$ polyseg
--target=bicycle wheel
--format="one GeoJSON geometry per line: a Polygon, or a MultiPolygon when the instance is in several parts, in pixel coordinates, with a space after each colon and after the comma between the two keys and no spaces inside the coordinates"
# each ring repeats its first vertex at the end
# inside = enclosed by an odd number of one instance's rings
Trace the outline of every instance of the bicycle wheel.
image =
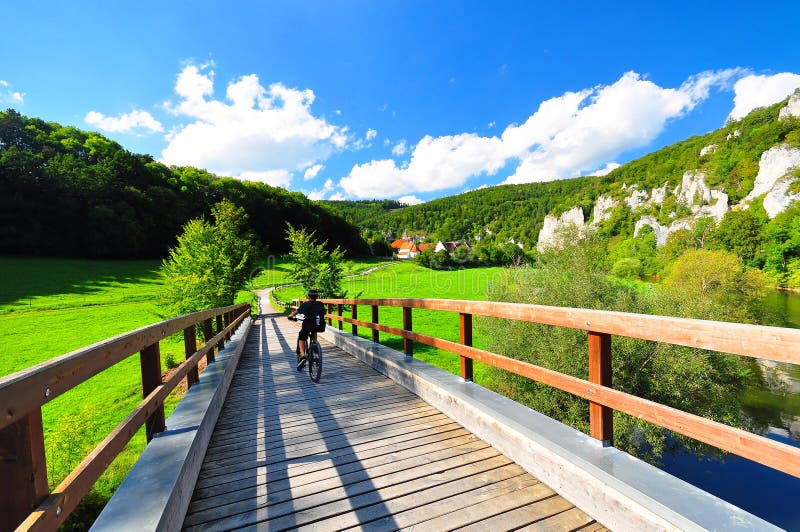
{"type": "Polygon", "coordinates": [[[311,380],[316,383],[320,381],[322,370],[322,349],[318,342],[314,341],[310,346],[308,354],[308,367],[311,380]]]}

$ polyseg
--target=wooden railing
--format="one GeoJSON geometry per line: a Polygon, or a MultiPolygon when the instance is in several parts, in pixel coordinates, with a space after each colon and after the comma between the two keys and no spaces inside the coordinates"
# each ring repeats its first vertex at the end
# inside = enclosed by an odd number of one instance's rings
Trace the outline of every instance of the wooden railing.
{"type": "Polygon", "coordinates": [[[800,330],[794,329],[603,311],[495,302],[431,299],[325,299],[328,322],[337,321],[340,331],[345,323],[351,323],[353,335],[360,326],[371,329],[373,341],[378,342],[378,331],[402,337],[406,356],[413,356],[413,342],[418,342],[461,355],[461,377],[471,382],[473,359],[587,399],[590,406],[590,436],[609,445],[613,443],[612,413],[616,410],[800,478],[800,449],[742,430],[617,390],[612,387],[611,337],[617,335],[800,365],[800,330]],[[472,315],[492,317],[586,330],[588,334],[589,381],[504,356],[472,347],[472,315]],[[454,342],[414,332],[412,328],[412,308],[459,313],[460,341],[454,342]],[[403,308],[403,329],[380,324],[378,318],[380,306],[403,308]],[[357,320],[358,305],[372,307],[372,322],[357,320]],[[343,317],[343,305],[351,306],[351,317],[343,317]]]}
{"type": "Polygon", "coordinates": [[[3,487],[0,493],[0,531],[19,529],[56,530],[143,424],[149,441],[155,434],[165,430],[164,399],[186,377],[189,387],[198,381],[198,363],[205,356],[208,362],[213,362],[215,349],[229,339],[237,327],[250,313],[250,303],[237,305],[188,314],[141,328],[44,362],[0,379],[0,477],[3,487]],[[46,470],[41,406],[138,351],[140,356],[144,400],[49,494],[46,470]],[[166,382],[162,382],[159,341],[183,330],[186,359],[166,382]],[[196,328],[201,323],[205,345],[198,351],[196,328]]]}

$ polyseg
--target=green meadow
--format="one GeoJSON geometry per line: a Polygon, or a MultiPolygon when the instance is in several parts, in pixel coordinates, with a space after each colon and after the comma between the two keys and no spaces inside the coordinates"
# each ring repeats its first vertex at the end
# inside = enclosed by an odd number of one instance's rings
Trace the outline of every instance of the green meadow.
{"type": "MultiPolygon", "coordinates": [[[[169,318],[157,304],[157,295],[162,285],[158,272],[160,261],[101,261],[2,257],[0,263],[0,376],[4,376],[125,332],[169,318]]],[[[135,354],[45,405],[42,409],[49,485],[53,488],[106,436],[125,418],[142,399],[139,357],[135,354]]],[[[80,522],[84,511],[89,522],[120,483],[145,446],[146,439],[142,428],[94,487],[74,516],[74,520],[80,522]]],[[[253,287],[287,282],[288,263],[278,258],[266,261],[254,277],[253,287]]],[[[167,359],[179,361],[184,357],[182,333],[161,341],[162,369],[166,370],[167,359]]],[[[167,416],[173,410],[179,399],[173,394],[166,403],[167,416]]],[[[347,267],[357,271],[370,266],[352,263],[347,267]]],[[[250,292],[239,293],[238,301],[249,301],[250,292]]]]}
{"type": "MultiPolygon", "coordinates": [[[[159,261],[99,261],[48,259],[1,258],[0,266],[0,376],[16,372],[49,359],[139,327],[166,319],[154,302],[161,283],[157,271],[159,261]]],[[[138,355],[133,355],[45,405],[42,410],[49,484],[53,489],[142,399],[138,355]]],[[[113,492],[145,445],[144,433],[140,430],[99,481],[79,512],[92,513],[113,492]]],[[[161,343],[162,361],[170,355],[176,358],[183,356],[182,339],[172,337],[161,343]]],[[[176,397],[169,397],[166,410],[171,411],[177,402],[176,397]]]]}
{"type": "MultiPolygon", "coordinates": [[[[349,298],[378,298],[383,297],[406,298],[427,298],[485,300],[487,291],[491,284],[498,281],[503,271],[501,267],[474,268],[451,270],[431,270],[410,261],[396,263],[365,276],[346,279],[343,285],[349,298]]],[[[457,342],[459,338],[459,317],[457,313],[413,309],[412,319],[413,330],[420,333],[457,342]]],[[[460,373],[460,361],[457,355],[416,342],[414,349],[414,357],[456,374],[460,373]]],[[[381,307],[379,318],[381,324],[402,328],[402,308],[381,307]]],[[[303,297],[303,291],[298,285],[276,289],[276,296],[280,301],[289,302],[294,298],[303,297]]],[[[403,347],[401,338],[381,332],[379,342],[402,352],[403,347]]],[[[481,333],[481,317],[475,317],[473,324],[473,346],[484,347],[485,343],[481,333]]],[[[363,321],[371,321],[371,309],[367,306],[358,307],[359,319],[363,321]]],[[[477,383],[483,380],[485,369],[481,363],[475,363],[474,377],[477,383]]],[[[358,328],[358,335],[371,340],[371,329],[358,328]]],[[[350,331],[350,324],[345,324],[345,330],[350,331]]],[[[349,316],[349,310],[344,313],[349,316]]]]}
{"type": "MultiPolygon", "coordinates": [[[[105,339],[170,317],[157,305],[157,296],[162,284],[158,271],[160,261],[96,261],[36,258],[0,258],[0,376],[4,376],[105,339]]],[[[45,405],[42,409],[49,483],[52,489],[141,401],[139,356],[135,354],[45,405]]],[[[482,268],[447,271],[430,270],[409,262],[388,262],[384,260],[350,260],[345,263],[345,275],[354,276],[343,280],[348,297],[419,297],[465,299],[484,299],[487,287],[496,280],[502,268],[482,268]],[[378,268],[367,275],[359,275],[373,268],[378,268]]],[[[122,480],[145,446],[144,430],[140,430],[99,481],[73,516],[74,523],[90,522],[122,480]]],[[[289,284],[291,263],[284,257],[270,257],[255,269],[248,287],[239,294],[237,301],[252,301],[252,290],[289,284]]],[[[414,310],[414,331],[458,341],[458,314],[414,310]]],[[[419,344],[415,348],[415,356],[454,373],[459,371],[458,356],[419,344]]],[[[180,333],[161,342],[163,371],[168,358],[179,361],[183,358],[183,339],[180,333]]],[[[380,323],[402,327],[402,309],[383,308],[380,323]]],[[[290,285],[277,289],[277,296],[286,301],[302,296],[302,288],[290,285]]],[[[402,340],[381,332],[381,342],[402,351],[402,340]]],[[[165,404],[168,416],[180,398],[173,394],[165,404]]],[[[475,346],[483,345],[476,319],[475,346]]],[[[484,371],[476,363],[475,376],[479,382],[484,371]]],[[[368,306],[360,309],[362,319],[370,317],[368,306]]],[[[360,328],[358,334],[371,339],[370,330],[360,328]]]]}

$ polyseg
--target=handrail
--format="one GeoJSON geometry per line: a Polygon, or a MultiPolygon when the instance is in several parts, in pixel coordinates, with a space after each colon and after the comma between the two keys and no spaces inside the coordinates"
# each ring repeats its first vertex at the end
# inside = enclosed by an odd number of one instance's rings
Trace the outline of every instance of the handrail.
{"type": "Polygon", "coordinates": [[[233,332],[250,313],[250,303],[244,303],[184,315],[134,330],[55,358],[0,379],[0,455],[12,456],[16,460],[0,461],[0,471],[7,486],[14,486],[0,497],[0,530],[11,529],[19,525],[20,529],[55,530],[66,518],[142,425],[146,425],[148,443],[154,434],[165,430],[163,401],[185,377],[190,387],[198,380],[197,365],[203,357],[213,363],[215,349],[232,336],[233,332]],[[41,408],[44,404],[136,352],[140,352],[144,400],[48,496],[41,408]],[[162,382],[159,341],[182,330],[184,334],[186,359],[166,382],[162,382]],[[196,328],[201,323],[205,345],[198,350],[196,328]],[[212,322],[216,320],[216,334],[212,322]]]}
{"type": "Polygon", "coordinates": [[[414,340],[461,356],[461,377],[468,381],[472,381],[472,361],[476,360],[590,400],[590,436],[610,445],[612,441],[612,412],[617,410],[754,461],[800,478],[800,449],[739,429],[614,389],[611,382],[611,335],[617,335],[795,364],[800,364],[800,330],[784,328],[627,313],[511,303],[433,299],[385,298],[381,299],[325,299],[320,301],[329,306],[326,318],[339,322],[339,330],[343,323],[373,329],[373,341],[377,341],[376,330],[404,338],[405,355],[412,356],[414,340]],[[588,331],[589,380],[585,380],[501,355],[472,347],[472,315],[509,319],[584,330],[588,331]],[[460,313],[460,342],[454,342],[413,332],[411,324],[411,308],[460,313]],[[403,307],[403,329],[378,323],[378,309],[382,307],[403,307]],[[342,316],[342,305],[372,306],[372,321],[357,320],[357,311],[350,318],[342,316]],[[333,314],[333,305],[337,306],[338,312],[333,314]]]}

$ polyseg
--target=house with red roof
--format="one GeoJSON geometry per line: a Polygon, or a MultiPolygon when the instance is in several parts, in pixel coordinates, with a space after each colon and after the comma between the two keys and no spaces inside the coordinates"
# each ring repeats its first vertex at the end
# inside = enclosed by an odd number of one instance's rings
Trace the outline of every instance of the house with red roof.
{"type": "Polygon", "coordinates": [[[419,249],[415,243],[409,240],[401,245],[397,252],[398,259],[406,259],[415,258],[419,253],[419,249]]]}

